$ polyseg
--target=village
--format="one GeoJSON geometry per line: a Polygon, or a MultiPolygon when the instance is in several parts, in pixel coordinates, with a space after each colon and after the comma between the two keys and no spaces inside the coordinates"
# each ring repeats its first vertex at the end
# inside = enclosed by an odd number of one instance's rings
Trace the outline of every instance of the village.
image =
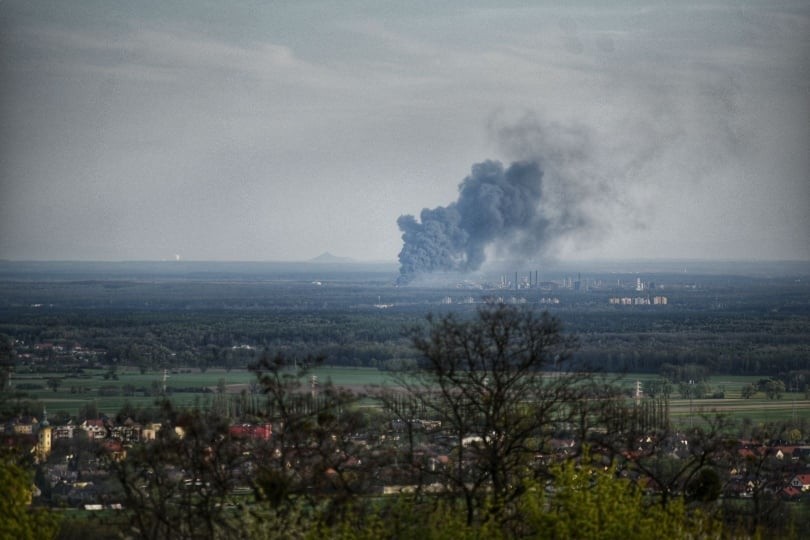
{"type": "MultiPolygon", "coordinates": [[[[46,412],[41,419],[30,417],[13,418],[4,423],[3,444],[29,453],[36,466],[34,504],[56,507],[72,507],[94,510],[122,507],[121,490],[110,470],[110,464],[124,462],[132,448],[154,445],[162,429],[172,430],[171,437],[181,442],[186,436],[184,425],[154,422],[142,425],[128,418],[119,423],[107,416],[56,425],[50,424],[46,412]]],[[[458,453],[453,435],[442,429],[439,421],[414,419],[409,422],[394,420],[349,435],[350,443],[340,450],[355,449],[356,455],[343,454],[338,461],[346,470],[363,468],[366,456],[373,457],[373,480],[363,485],[368,494],[393,494],[415,490],[419,486],[411,484],[416,476],[404,473],[390,449],[405,446],[407,435],[420,440],[411,453],[421,464],[427,484],[419,489],[442,490],[440,470],[454,465],[453,460],[458,453]]],[[[810,444],[789,444],[783,441],[726,440],[728,453],[711,456],[715,464],[725,464],[725,469],[720,471],[723,498],[752,498],[764,493],[795,501],[810,497],[810,444]]],[[[296,452],[285,452],[274,439],[274,432],[283,432],[283,426],[274,427],[272,423],[232,422],[218,436],[239,448],[246,458],[234,463],[232,490],[235,495],[252,492],[252,474],[263,465],[262,459],[275,460],[283,453],[290,461],[286,466],[295,468],[296,452]]],[[[639,437],[632,448],[613,458],[631,461],[654,452],[686,463],[696,458],[685,433],[673,432],[664,440],[654,440],[653,435],[639,437]]],[[[535,459],[547,463],[576,457],[582,443],[574,438],[554,437],[548,440],[544,452],[535,455],[535,459]]],[[[188,484],[199,480],[179,466],[172,471],[176,480],[188,484]]],[[[655,493],[660,487],[654,481],[637,479],[649,493],[655,493]]],[[[481,437],[467,436],[460,444],[470,447],[480,443],[481,437]]],[[[325,476],[334,475],[335,471],[328,468],[324,471],[325,476]]],[[[629,466],[626,475],[639,475],[629,466]]],[[[602,459],[609,459],[606,451],[602,459]]]]}

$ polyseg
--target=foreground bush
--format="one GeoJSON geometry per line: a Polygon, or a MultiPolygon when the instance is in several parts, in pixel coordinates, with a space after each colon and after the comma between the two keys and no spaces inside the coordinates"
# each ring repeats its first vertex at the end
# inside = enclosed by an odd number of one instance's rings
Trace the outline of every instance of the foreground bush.
{"type": "Polygon", "coordinates": [[[490,502],[472,524],[468,526],[464,506],[451,499],[421,500],[403,497],[383,503],[377,512],[357,511],[348,514],[338,523],[328,526],[322,523],[314,527],[307,538],[336,538],[344,540],[367,540],[385,538],[424,540],[537,538],[542,539],[648,539],[671,538],[711,539],[724,537],[720,521],[699,511],[690,511],[681,499],[672,500],[666,507],[659,504],[649,504],[641,491],[628,480],[616,477],[616,471],[585,460],[579,464],[569,461],[551,468],[554,479],[545,485],[533,484],[512,504],[506,505],[490,502]]]}
{"type": "Polygon", "coordinates": [[[56,514],[43,509],[32,509],[30,505],[32,498],[33,479],[31,474],[24,468],[17,463],[16,455],[4,451],[0,457],[0,514],[0,540],[22,540],[47,539],[54,538],[58,530],[59,524],[56,514]]]}

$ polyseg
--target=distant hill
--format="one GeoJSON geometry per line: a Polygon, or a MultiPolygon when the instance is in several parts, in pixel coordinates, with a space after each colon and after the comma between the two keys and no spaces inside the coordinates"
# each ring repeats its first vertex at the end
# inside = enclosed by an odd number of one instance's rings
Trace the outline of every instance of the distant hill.
{"type": "Polygon", "coordinates": [[[343,257],[336,256],[328,252],[325,252],[320,255],[310,260],[309,262],[318,263],[351,263],[356,262],[353,258],[343,257]]]}

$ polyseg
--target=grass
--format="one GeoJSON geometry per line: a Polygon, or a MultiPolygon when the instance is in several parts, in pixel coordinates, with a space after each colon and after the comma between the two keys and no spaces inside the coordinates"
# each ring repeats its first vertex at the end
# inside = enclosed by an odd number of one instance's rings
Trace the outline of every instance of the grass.
{"type": "MultiPolygon", "coordinates": [[[[15,374],[13,381],[15,385],[26,384],[41,384],[43,389],[27,391],[28,396],[41,400],[50,412],[64,412],[76,416],[80,408],[93,401],[101,413],[114,414],[127,402],[135,406],[152,407],[156,403],[152,391],[155,384],[159,389],[163,384],[163,371],[142,372],[134,368],[120,368],[117,373],[117,380],[104,379],[105,370],[87,370],[82,378],[45,373],[27,375],[15,374]],[[146,390],[146,396],[141,391],[132,396],[122,396],[119,391],[126,385],[146,390]],[[47,387],[47,380],[53,377],[60,378],[60,385],[56,393],[47,387]],[[118,387],[118,395],[104,395],[99,390],[106,387],[118,387]]],[[[736,418],[747,417],[757,422],[810,418],[810,401],[802,394],[785,392],[780,400],[769,400],[760,392],[750,399],[741,399],[741,391],[744,386],[759,381],[759,376],[722,376],[710,377],[709,384],[712,390],[721,389],[725,395],[725,399],[680,399],[676,387],[670,403],[671,419],[681,425],[693,422],[703,413],[720,412],[736,418]]],[[[168,373],[167,385],[176,388],[208,388],[212,392],[173,392],[171,400],[180,407],[193,405],[197,401],[210,399],[222,380],[227,393],[239,393],[256,380],[253,373],[244,369],[212,369],[202,372],[197,369],[176,369],[168,373]]],[[[371,368],[322,366],[311,370],[321,384],[331,380],[335,385],[348,387],[355,391],[362,391],[369,386],[391,384],[390,373],[371,368]]],[[[615,375],[615,382],[632,392],[637,380],[643,384],[659,377],[652,374],[630,374],[615,375]]],[[[305,387],[310,381],[305,379],[302,383],[305,387]]]]}
{"type": "MultiPolygon", "coordinates": [[[[117,379],[104,379],[106,370],[85,370],[83,377],[66,377],[60,373],[15,374],[12,381],[15,386],[35,384],[43,387],[37,390],[24,390],[28,397],[42,401],[50,413],[64,412],[75,416],[83,406],[91,402],[95,403],[99,411],[108,415],[115,414],[126,403],[142,407],[153,407],[156,400],[153,390],[157,385],[158,391],[163,385],[163,370],[143,373],[134,368],[121,368],[116,373],[117,379]],[[127,397],[120,394],[126,384],[140,390],[127,397]],[[47,380],[58,377],[60,383],[56,392],[47,386],[47,380]],[[103,395],[103,388],[117,388],[116,395],[103,395]]],[[[220,383],[224,380],[226,393],[238,393],[257,380],[255,375],[247,369],[210,369],[203,372],[197,369],[177,369],[169,372],[166,382],[167,387],[182,388],[208,388],[211,392],[172,392],[171,399],[178,406],[191,406],[198,400],[210,399],[220,383]]],[[[389,379],[388,373],[372,368],[359,368],[324,366],[311,370],[312,374],[317,376],[320,384],[331,380],[336,385],[350,387],[357,392],[367,386],[385,384],[389,379]]],[[[308,385],[310,380],[303,380],[302,385],[308,385]]]]}
{"type": "Polygon", "coordinates": [[[748,418],[756,422],[787,421],[805,419],[810,418],[810,400],[806,400],[802,394],[784,395],[781,400],[771,400],[764,397],[756,397],[749,399],[703,399],[699,400],[673,399],[670,403],[670,417],[676,425],[687,425],[698,422],[701,415],[708,414],[721,413],[737,419],[748,418]]]}

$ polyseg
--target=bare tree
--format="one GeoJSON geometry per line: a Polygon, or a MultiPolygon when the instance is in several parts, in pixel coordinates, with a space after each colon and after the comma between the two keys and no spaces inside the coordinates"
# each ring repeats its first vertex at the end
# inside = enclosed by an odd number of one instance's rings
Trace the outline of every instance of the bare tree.
{"type": "Polygon", "coordinates": [[[684,495],[691,502],[713,502],[719,497],[721,485],[723,480],[718,472],[727,468],[733,444],[728,435],[731,425],[729,418],[720,414],[701,414],[699,424],[683,431],[676,430],[668,421],[669,413],[666,398],[646,398],[632,402],[618,396],[608,406],[603,408],[601,417],[597,421],[607,429],[591,434],[590,439],[599,451],[619,461],[621,470],[657,496],[657,502],[664,508],[684,495]]]}
{"type": "Polygon", "coordinates": [[[253,368],[267,401],[257,415],[272,425],[272,436],[263,426],[263,435],[245,434],[229,425],[229,419],[215,410],[175,410],[167,400],[164,407],[165,420],[155,440],[133,446],[122,461],[110,455],[109,466],[119,481],[132,537],[148,539],[179,538],[242,538],[251,536],[270,524],[280,525],[275,537],[293,537],[292,530],[301,524],[290,520],[306,519],[301,508],[317,509],[319,519],[337,521],[349,506],[345,503],[356,495],[368,491],[369,480],[376,468],[367,458],[367,445],[355,435],[364,428],[365,416],[350,406],[357,396],[327,382],[311,387],[302,384],[308,362],[288,362],[283,355],[265,355],[253,368]],[[246,489],[252,489],[258,503],[244,507],[246,489]]]}
{"type": "Polygon", "coordinates": [[[108,465],[120,482],[124,503],[131,526],[130,535],[137,538],[150,539],[178,538],[183,539],[208,538],[241,538],[240,524],[234,521],[228,510],[233,501],[233,491],[240,479],[248,458],[245,451],[229,437],[227,421],[221,417],[194,411],[176,411],[167,402],[164,411],[167,417],[153,442],[133,446],[124,460],[111,458],[108,465]]]}
{"type": "Polygon", "coordinates": [[[724,518],[733,525],[743,527],[751,536],[766,532],[787,537],[791,528],[797,526],[797,518],[803,515],[795,510],[802,505],[789,504],[783,497],[791,479],[795,474],[803,472],[803,466],[786,456],[779,457],[772,447],[775,441],[783,438],[787,425],[781,422],[766,423],[756,428],[747,442],[737,447],[729,465],[736,473],[732,481],[740,498],[727,497],[723,502],[724,518]]]}
{"type": "Polygon", "coordinates": [[[368,440],[355,436],[365,428],[366,416],[350,406],[360,397],[349,391],[335,386],[329,381],[318,381],[308,376],[309,368],[316,360],[291,361],[279,354],[274,356],[264,355],[252,368],[267,399],[265,417],[274,427],[267,458],[256,465],[255,485],[258,496],[265,499],[274,507],[295,503],[302,497],[314,500],[323,500],[323,495],[328,495],[330,511],[340,512],[346,501],[368,491],[375,468],[371,462],[368,440]]]}
{"type": "Polygon", "coordinates": [[[5,392],[10,382],[11,375],[14,367],[14,359],[15,355],[12,341],[10,337],[0,334],[0,393],[5,392]]]}
{"type": "MultiPolygon", "coordinates": [[[[428,316],[427,325],[413,328],[409,333],[413,346],[421,354],[417,365],[398,374],[395,379],[409,406],[404,410],[410,415],[414,409],[424,411],[429,421],[440,422],[442,431],[449,441],[446,448],[451,462],[436,471],[446,488],[465,501],[467,522],[471,524],[484,498],[491,494],[496,506],[507,503],[522,493],[525,479],[538,473],[535,458],[556,431],[567,426],[573,417],[574,409],[571,405],[586,395],[588,374],[571,369],[571,352],[576,342],[562,333],[559,321],[548,314],[491,302],[481,309],[473,319],[462,319],[452,314],[436,318],[428,316]]],[[[390,393],[384,403],[390,405],[393,401],[390,393]]],[[[415,419],[401,418],[409,426],[415,419]]]]}

